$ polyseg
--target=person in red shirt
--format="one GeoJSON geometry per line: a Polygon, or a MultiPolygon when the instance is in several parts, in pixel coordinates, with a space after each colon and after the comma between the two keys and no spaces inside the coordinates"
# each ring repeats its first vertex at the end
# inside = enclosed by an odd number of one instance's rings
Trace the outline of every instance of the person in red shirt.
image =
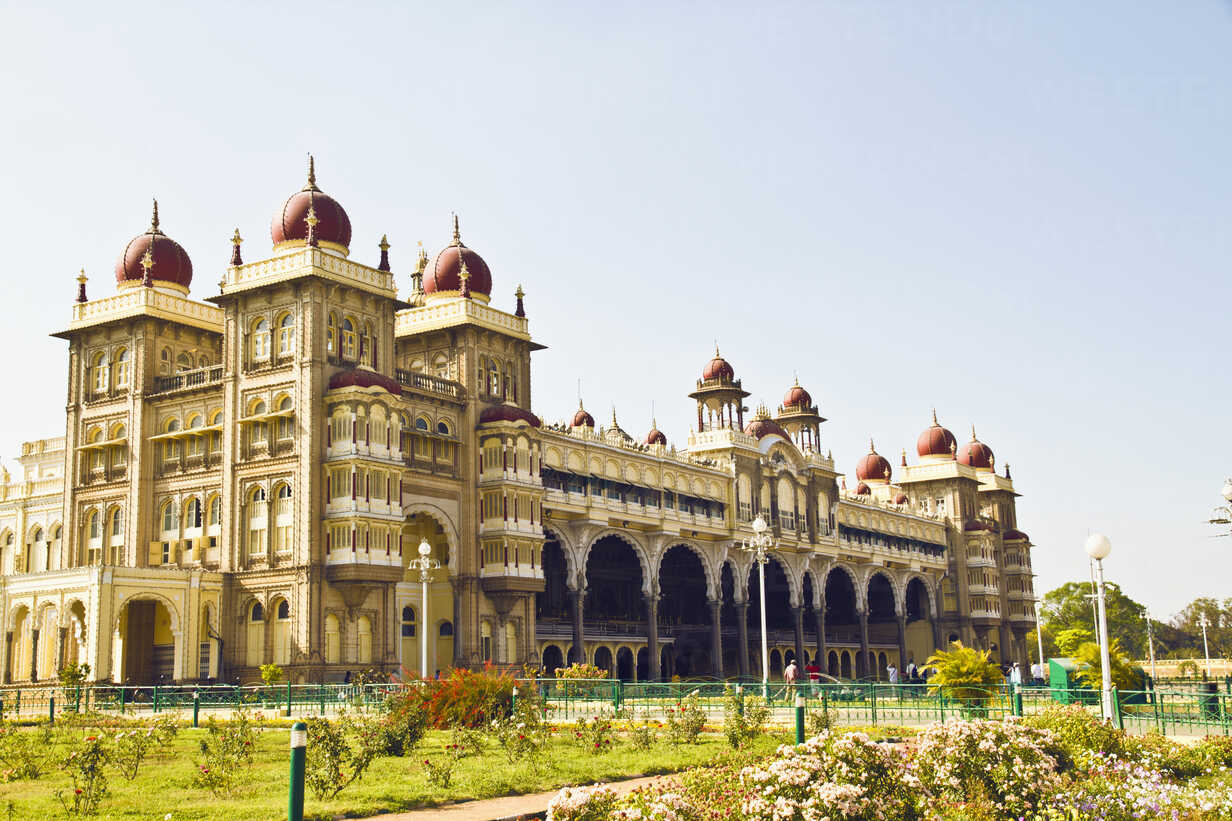
{"type": "Polygon", "coordinates": [[[805,671],[807,674],[809,682],[815,692],[816,687],[820,682],[820,670],[814,657],[806,666],[805,671]]]}

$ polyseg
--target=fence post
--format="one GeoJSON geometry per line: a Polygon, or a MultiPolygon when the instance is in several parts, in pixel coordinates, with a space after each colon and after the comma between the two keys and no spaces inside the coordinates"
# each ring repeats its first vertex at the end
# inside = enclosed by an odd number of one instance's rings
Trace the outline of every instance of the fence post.
{"type": "Polygon", "coordinates": [[[126,690],[121,684],[120,689],[120,711],[123,716],[125,711],[126,695],[126,690]]]}
{"type": "Polygon", "coordinates": [[[516,714],[517,701],[518,693],[518,688],[516,684],[512,687],[511,700],[511,716],[516,714]]]}
{"type": "Polygon", "coordinates": [[[820,693],[822,713],[824,721],[824,725],[826,729],[831,729],[831,722],[828,710],[828,702],[827,689],[828,685],[822,684],[820,693]]]}
{"type": "Polygon", "coordinates": [[[324,684],[319,684],[319,704],[321,716],[324,717],[326,709],[325,705],[326,703],[326,692],[324,684]]]}
{"type": "Polygon", "coordinates": [[[290,737],[290,780],[288,800],[288,821],[303,821],[306,752],[307,736],[307,725],[303,722],[296,722],[292,727],[290,737]]]}
{"type": "Polygon", "coordinates": [[[49,698],[49,724],[54,726],[55,720],[55,698],[52,694],[49,698]]]}
{"type": "Polygon", "coordinates": [[[1023,706],[1023,698],[1021,685],[1015,683],[1012,698],[1012,714],[1018,717],[1022,717],[1024,713],[1023,706]]]}
{"type": "Polygon", "coordinates": [[[742,688],[742,684],[738,683],[737,682],[735,690],[737,701],[737,711],[739,716],[743,717],[744,713],[743,695],[742,688]]]}
{"type": "Polygon", "coordinates": [[[870,692],[871,714],[871,722],[872,726],[876,726],[877,722],[877,707],[876,684],[869,684],[870,692]]]}
{"type": "Polygon", "coordinates": [[[795,725],[796,745],[804,744],[805,726],[804,718],[805,712],[805,698],[798,691],[795,697],[795,725]]]}
{"type": "Polygon", "coordinates": [[[618,679],[615,683],[614,688],[614,709],[619,710],[623,704],[623,681],[618,679]]]}
{"type": "Polygon", "coordinates": [[[21,692],[19,688],[15,693],[14,721],[20,719],[20,702],[21,692]]]}
{"type": "Polygon", "coordinates": [[[1111,698],[1114,723],[1119,730],[1124,730],[1124,723],[1119,701],[1119,695],[1117,686],[1113,685],[1111,689],[1111,698]]]}
{"type": "Polygon", "coordinates": [[[154,685],[152,697],[152,712],[157,713],[159,709],[159,690],[158,685],[154,685]]]}
{"type": "Polygon", "coordinates": [[[288,680],[286,684],[286,709],[285,716],[290,718],[292,711],[292,683],[288,680]]]}
{"type": "Polygon", "coordinates": [[[193,711],[192,726],[195,728],[199,727],[200,695],[199,690],[194,690],[193,695],[193,711]]]}

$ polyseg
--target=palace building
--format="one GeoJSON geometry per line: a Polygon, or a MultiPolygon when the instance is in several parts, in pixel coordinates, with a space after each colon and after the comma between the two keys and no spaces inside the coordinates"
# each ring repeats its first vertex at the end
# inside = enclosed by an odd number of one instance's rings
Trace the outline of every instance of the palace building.
{"type": "Polygon", "coordinates": [[[352,226],[342,205],[318,188],[311,163],[307,183],[278,206],[271,228],[272,251],[246,263],[238,230],[214,294],[193,299],[194,262],[162,228],[156,203],[150,227],[121,248],[114,291],[89,298],[83,272],[67,327],[53,335],[67,342],[67,410],[63,435],[22,445],[22,479],[0,475],[0,590],[3,682],[51,681],[65,664],[89,663],[94,679],[139,683],[256,680],[261,663],[278,663],[293,682],[333,681],[367,668],[395,675],[426,675],[455,666],[557,666],[583,659],[628,680],[760,673],[758,568],[741,545],[761,515],[776,543],[764,573],[772,671],[799,657],[843,678],[884,676],[887,663],[922,662],[935,648],[958,638],[1004,661],[1027,661],[1026,632],[1034,627],[1030,540],[1018,527],[1010,470],[996,471],[992,449],[974,438],[963,445],[934,417],[916,442],[917,461],[894,466],[871,445],[846,477],[822,444],[822,415],[807,389],[792,384],[778,407],[748,410],[741,378],[717,350],[688,387],[698,415],[686,445],[677,449],[657,428],[632,436],[614,418],[601,425],[580,405],[566,422],[544,424],[532,410],[531,353],[544,347],[532,339],[520,285],[509,312],[493,305],[494,272],[463,240],[455,217],[452,239],[431,259],[422,248],[401,294],[383,237],[375,266],[351,259],[352,226]],[[441,566],[430,582],[426,618],[419,572],[407,566],[425,539],[441,566]],[[418,669],[425,638],[429,670],[418,669]]]}

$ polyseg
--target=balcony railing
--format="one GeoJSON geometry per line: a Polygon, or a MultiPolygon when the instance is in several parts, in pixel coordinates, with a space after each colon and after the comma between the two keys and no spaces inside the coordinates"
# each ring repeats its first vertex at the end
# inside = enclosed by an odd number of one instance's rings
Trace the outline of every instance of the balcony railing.
{"type": "Polygon", "coordinates": [[[449,380],[400,368],[395,368],[395,377],[402,386],[413,389],[444,396],[460,401],[463,397],[463,390],[460,384],[449,380]]]}
{"type": "Polygon", "coordinates": [[[192,370],[182,371],[172,376],[155,376],[152,394],[160,394],[215,385],[222,382],[224,367],[220,364],[192,370]]]}

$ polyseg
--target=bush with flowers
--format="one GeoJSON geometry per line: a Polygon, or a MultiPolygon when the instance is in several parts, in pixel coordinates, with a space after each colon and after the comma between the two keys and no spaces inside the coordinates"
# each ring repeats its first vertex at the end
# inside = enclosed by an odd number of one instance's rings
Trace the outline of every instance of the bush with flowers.
{"type": "Polygon", "coordinates": [[[25,731],[14,721],[0,723],[0,780],[9,781],[39,778],[52,762],[51,729],[46,725],[42,725],[34,731],[25,731]]]}
{"type": "Polygon", "coordinates": [[[680,792],[679,785],[672,782],[659,781],[651,785],[639,788],[626,796],[618,802],[618,806],[610,814],[611,821],[693,821],[699,817],[697,806],[680,792]]]}
{"type": "Polygon", "coordinates": [[[1121,755],[1125,749],[1125,734],[1079,705],[1049,705],[1040,711],[1024,718],[1021,722],[1026,726],[1051,732],[1052,752],[1061,771],[1068,771],[1081,764],[1095,751],[1121,755]]]}
{"type": "Polygon", "coordinates": [[[574,734],[575,739],[583,750],[593,755],[598,755],[609,751],[615,743],[615,734],[613,722],[610,716],[599,714],[589,718],[579,717],[575,723],[574,734]]]}
{"type": "Polygon", "coordinates": [[[671,745],[695,744],[706,724],[706,715],[701,705],[699,692],[695,689],[682,699],[673,707],[666,708],[666,736],[671,745]]]}
{"type": "Polygon", "coordinates": [[[550,800],[546,813],[546,821],[609,821],[617,805],[617,795],[609,785],[595,785],[588,787],[564,787],[550,800]]]}
{"type": "Polygon", "coordinates": [[[564,696],[571,698],[585,698],[594,697],[606,691],[606,686],[601,681],[609,677],[609,672],[591,664],[575,662],[568,667],[555,669],[555,674],[558,681],[557,687],[564,696]]]}
{"type": "Polygon", "coordinates": [[[200,740],[201,760],[197,761],[192,785],[207,789],[218,798],[231,794],[235,788],[238,776],[244,769],[252,764],[256,730],[251,716],[246,710],[236,709],[230,722],[221,722],[210,716],[206,725],[207,735],[200,740]]]}
{"type": "Polygon", "coordinates": [[[110,757],[110,751],[104,737],[100,735],[91,735],[83,738],[75,745],[61,763],[61,769],[70,777],[71,791],[56,790],[56,796],[67,815],[92,815],[96,813],[101,802],[108,793],[106,767],[110,757]]]}
{"type": "Polygon", "coordinates": [[[751,693],[746,694],[740,689],[728,687],[724,694],[724,717],[723,732],[726,739],[733,749],[739,749],[762,733],[770,711],[765,699],[751,693]]]}
{"type": "Polygon", "coordinates": [[[510,763],[526,760],[536,768],[549,740],[549,727],[544,719],[542,702],[533,690],[524,695],[520,692],[512,714],[503,719],[496,719],[491,722],[491,732],[498,744],[504,751],[510,763]]]}
{"type": "Polygon", "coordinates": [[[996,818],[1015,818],[1028,815],[1043,806],[1060,785],[1057,760],[1050,752],[1054,744],[1051,732],[1025,726],[1016,720],[953,720],[933,725],[919,735],[912,759],[912,771],[931,801],[942,806],[962,805],[991,811],[996,818]]]}
{"type": "Polygon", "coordinates": [[[513,691],[516,681],[511,674],[498,672],[489,666],[479,672],[457,667],[445,678],[420,682],[393,695],[387,700],[386,709],[391,712],[422,712],[427,726],[438,729],[446,729],[454,726],[481,727],[508,716],[513,702],[513,691]]]}
{"type": "Polygon", "coordinates": [[[740,810],[746,818],[770,821],[799,821],[816,818],[871,819],[916,819],[917,815],[913,780],[901,754],[892,748],[873,742],[865,734],[825,732],[797,746],[782,745],[772,760],[746,767],[740,774],[740,783],[747,792],[742,798],[740,810]]]}

